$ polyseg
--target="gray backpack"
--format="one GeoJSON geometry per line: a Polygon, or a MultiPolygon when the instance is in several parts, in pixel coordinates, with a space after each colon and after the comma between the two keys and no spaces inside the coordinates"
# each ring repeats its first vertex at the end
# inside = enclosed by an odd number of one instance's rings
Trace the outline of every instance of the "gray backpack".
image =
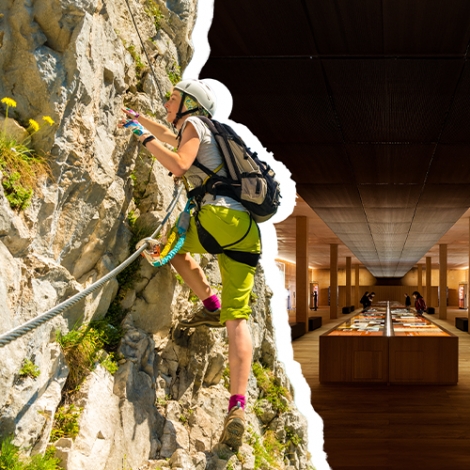
{"type": "Polygon", "coordinates": [[[189,192],[188,197],[202,198],[206,193],[229,196],[238,201],[248,210],[256,222],[263,222],[269,220],[277,211],[281,197],[279,184],[275,178],[275,174],[268,164],[258,158],[257,154],[252,152],[245,144],[241,138],[230,126],[202,116],[196,116],[208,126],[215,138],[221,154],[224,158],[228,176],[221,176],[206,167],[196,160],[193,164],[210,176],[205,184],[189,192]]]}

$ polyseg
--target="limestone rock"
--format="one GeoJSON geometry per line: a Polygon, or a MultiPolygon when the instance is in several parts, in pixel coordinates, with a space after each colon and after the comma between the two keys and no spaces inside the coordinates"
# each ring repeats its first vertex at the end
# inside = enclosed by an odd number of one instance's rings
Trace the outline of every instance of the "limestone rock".
{"type": "MultiPolygon", "coordinates": [[[[184,70],[192,55],[190,36],[195,22],[196,0],[140,0],[127,3],[122,0],[44,0],[30,3],[7,1],[0,22],[0,95],[14,98],[18,106],[9,110],[8,131],[21,138],[21,129],[14,123],[51,116],[56,124],[43,127],[32,136],[32,147],[48,156],[51,176],[43,181],[29,208],[19,213],[11,210],[0,184],[0,334],[31,319],[82,291],[112,271],[133,252],[134,231],[156,230],[174,196],[174,181],[157,161],[144,150],[128,130],[117,128],[124,106],[129,106],[162,122],[166,114],[162,96],[172,88],[168,73],[184,70]],[[149,2],[159,7],[158,19],[149,12],[149,2]],[[136,22],[144,42],[142,46],[132,20],[136,22]]],[[[119,468],[215,470],[220,469],[253,470],[255,456],[248,434],[264,435],[267,425],[290,452],[287,465],[299,470],[307,470],[306,425],[292,402],[287,413],[279,413],[262,400],[261,420],[251,410],[260,393],[255,377],[251,373],[248,386],[247,435],[238,459],[225,445],[218,444],[230,394],[227,381],[228,338],[225,329],[190,328],[173,337],[176,322],[200,304],[192,304],[188,286],[181,284],[170,265],[156,269],[141,258],[120,275],[39,328],[1,349],[0,360],[0,434],[15,433],[15,442],[36,452],[45,452],[67,371],[63,355],[55,339],[56,330],[65,333],[84,323],[102,318],[109,313],[121,318],[124,335],[118,350],[119,369],[113,377],[99,365],[82,385],[74,398],[82,410],[79,435],[73,440],[65,437],[54,444],[67,470],[115,470],[119,468]],[[25,358],[34,362],[41,372],[38,378],[20,377],[19,371],[25,358]],[[296,434],[303,443],[294,447],[288,440],[296,434]]],[[[253,358],[272,370],[279,384],[293,392],[283,367],[277,360],[270,306],[271,292],[266,288],[262,271],[258,268],[252,302],[253,314],[248,323],[253,339],[253,358]]],[[[216,256],[196,255],[211,285],[217,290],[221,282],[216,256]]],[[[185,200],[182,196],[168,222],[172,224],[184,206],[185,200]]]]}

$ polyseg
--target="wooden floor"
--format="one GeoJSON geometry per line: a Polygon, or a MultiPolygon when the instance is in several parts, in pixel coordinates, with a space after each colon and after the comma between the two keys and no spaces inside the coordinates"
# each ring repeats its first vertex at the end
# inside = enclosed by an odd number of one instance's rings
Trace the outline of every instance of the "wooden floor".
{"type": "Polygon", "coordinates": [[[452,386],[321,385],[318,378],[319,370],[319,336],[351,316],[339,314],[337,320],[330,320],[328,309],[319,309],[315,314],[323,316],[323,325],[321,329],[309,333],[293,342],[294,358],[301,364],[303,373],[312,391],[312,406],[324,421],[325,452],[328,456],[328,463],[333,470],[359,469],[378,470],[392,469],[411,470],[470,470],[470,335],[455,328],[455,316],[466,316],[467,310],[449,309],[447,320],[438,320],[438,313],[426,316],[459,337],[459,384],[452,386]]]}

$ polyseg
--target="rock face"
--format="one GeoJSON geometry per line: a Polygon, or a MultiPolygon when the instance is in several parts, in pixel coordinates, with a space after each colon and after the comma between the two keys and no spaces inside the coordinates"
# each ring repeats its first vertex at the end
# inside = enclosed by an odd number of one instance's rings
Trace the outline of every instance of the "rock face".
{"type": "MultiPolygon", "coordinates": [[[[20,137],[25,134],[24,124],[31,118],[41,122],[42,116],[51,116],[56,124],[43,127],[31,137],[34,149],[47,155],[51,172],[25,211],[12,211],[0,184],[0,335],[50,309],[107,274],[130,255],[131,232],[127,219],[133,213],[142,225],[158,225],[173,197],[173,183],[166,170],[140,149],[130,134],[117,128],[124,104],[162,119],[165,114],[161,95],[171,90],[170,76],[187,65],[192,54],[189,37],[195,21],[196,0],[130,0],[129,8],[124,0],[45,0],[33,2],[2,0],[0,24],[0,97],[12,97],[18,105],[9,110],[8,131],[20,137]],[[144,42],[147,55],[143,51],[132,17],[144,42]]],[[[64,333],[81,324],[102,318],[117,297],[126,316],[123,324],[125,335],[119,347],[120,367],[114,376],[98,365],[73,399],[83,410],[79,420],[80,431],[76,439],[62,438],[55,443],[63,467],[69,470],[83,469],[110,470],[125,468],[200,469],[309,468],[306,423],[291,401],[284,412],[274,409],[252,374],[250,378],[248,415],[249,429],[238,457],[218,443],[229,395],[226,385],[227,341],[225,330],[190,329],[173,338],[172,331],[176,320],[193,308],[188,287],[181,285],[170,267],[153,268],[142,259],[133,284],[125,287],[114,279],[60,316],[0,349],[0,438],[14,433],[15,443],[27,452],[43,453],[49,444],[54,414],[62,398],[60,394],[69,370],[54,334],[58,329],[64,333]],[[277,467],[258,448],[267,429],[284,448],[277,467]],[[23,377],[19,372],[25,358],[31,360],[40,370],[39,378],[23,377]]],[[[269,297],[262,272],[258,272],[255,291],[258,296],[249,325],[254,339],[254,360],[273,371],[277,384],[294,393],[275,352],[269,297]]],[[[213,286],[221,282],[215,258],[206,255],[200,260],[213,286]]]]}

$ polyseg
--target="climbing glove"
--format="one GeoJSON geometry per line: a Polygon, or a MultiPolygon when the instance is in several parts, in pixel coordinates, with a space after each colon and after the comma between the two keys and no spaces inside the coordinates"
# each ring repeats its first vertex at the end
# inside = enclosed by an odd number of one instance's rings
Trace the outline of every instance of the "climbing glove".
{"type": "Polygon", "coordinates": [[[150,132],[143,126],[135,120],[131,120],[129,119],[123,126],[123,127],[131,129],[133,133],[137,136],[140,136],[144,134],[150,134],[150,132]]]}
{"type": "Polygon", "coordinates": [[[130,116],[134,119],[138,119],[140,115],[139,113],[130,108],[127,107],[123,109],[126,113],[126,114],[130,116]]]}

